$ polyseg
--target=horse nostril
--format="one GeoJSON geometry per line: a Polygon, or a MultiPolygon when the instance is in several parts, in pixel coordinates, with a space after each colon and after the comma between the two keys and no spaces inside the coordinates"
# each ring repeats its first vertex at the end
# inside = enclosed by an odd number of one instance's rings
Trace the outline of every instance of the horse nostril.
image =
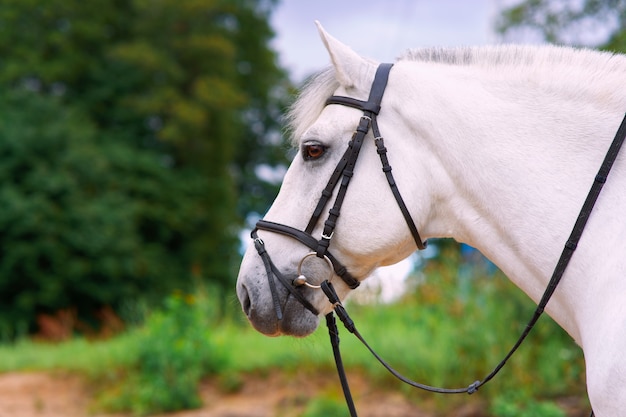
{"type": "Polygon", "coordinates": [[[247,288],[246,290],[244,286],[244,291],[242,297],[240,301],[244,312],[248,317],[250,315],[251,305],[251,300],[248,293],[247,288]]]}

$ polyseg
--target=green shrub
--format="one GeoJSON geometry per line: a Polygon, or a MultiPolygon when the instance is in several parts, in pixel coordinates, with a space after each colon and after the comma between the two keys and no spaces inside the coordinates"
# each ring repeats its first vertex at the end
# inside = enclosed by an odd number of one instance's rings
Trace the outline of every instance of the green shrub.
{"type": "Polygon", "coordinates": [[[206,189],[204,175],[193,177],[164,166],[158,153],[134,149],[109,137],[100,137],[95,125],[80,110],[66,106],[61,100],[17,90],[0,92],[0,231],[0,300],[0,341],[11,341],[37,330],[37,316],[69,309],[76,314],[68,330],[98,326],[98,311],[107,305],[117,312],[123,303],[143,297],[159,301],[170,292],[189,283],[192,247],[205,234],[200,231],[208,216],[201,207],[206,189]]]}
{"type": "Polygon", "coordinates": [[[166,299],[164,310],[152,314],[148,319],[138,340],[136,364],[115,392],[110,392],[103,401],[104,407],[114,411],[129,411],[139,415],[200,407],[201,403],[198,393],[198,385],[201,377],[216,373],[227,365],[226,355],[218,351],[212,341],[205,309],[195,296],[178,293],[166,299]]]}
{"type": "MultiPolygon", "coordinates": [[[[237,304],[213,290],[198,289],[193,296],[178,293],[168,298],[163,309],[149,315],[140,328],[133,328],[123,335],[110,340],[93,342],[76,340],[55,346],[28,341],[0,346],[3,370],[36,369],[59,369],[85,372],[101,384],[95,389],[108,389],[102,405],[113,411],[131,411],[138,414],[192,407],[199,404],[197,385],[201,377],[216,375],[212,380],[222,392],[232,393],[240,390],[248,374],[268,375],[276,371],[294,371],[323,376],[337,382],[332,387],[332,393],[340,397],[341,389],[336,378],[327,331],[323,326],[309,338],[269,338],[259,334],[245,322],[237,304]]],[[[458,264],[454,254],[445,254],[449,264],[431,263],[414,291],[396,304],[362,305],[348,302],[347,307],[361,334],[397,369],[419,382],[450,387],[461,387],[485,376],[510,348],[533,310],[535,304],[498,272],[493,276],[475,275],[464,287],[459,285],[457,276],[458,264]]],[[[559,407],[543,399],[575,395],[585,398],[584,365],[581,349],[548,317],[543,317],[526,341],[497,378],[474,395],[488,404],[493,415],[498,417],[561,416],[559,407]]],[[[372,357],[356,338],[340,328],[344,363],[349,370],[358,370],[368,377],[368,385],[373,388],[382,386],[406,393],[410,398],[429,401],[443,416],[466,397],[437,396],[410,389],[395,381],[372,357]]],[[[326,407],[333,407],[333,400],[323,396],[309,404],[305,412],[322,414],[326,407]]],[[[326,415],[340,415],[346,410],[342,400],[336,400],[337,411],[326,415]]]]}
{"type": "Polygon", "coordinates": [[[326,417],[330,416],[337,417],[349,416],[349,412],[344,402],[333,398],[321,397],[313,400],[308,404],[302,416],[303,417],[326,417]]]}

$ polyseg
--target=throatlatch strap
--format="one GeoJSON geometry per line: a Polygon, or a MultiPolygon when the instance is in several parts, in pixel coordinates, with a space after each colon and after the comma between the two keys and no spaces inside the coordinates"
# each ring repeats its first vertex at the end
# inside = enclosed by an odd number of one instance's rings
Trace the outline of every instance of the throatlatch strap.
{"type": "Polygon", "coordinates": [[[372,128],[375,138],[375,142],[382,166],[382,169],[385,174],[387,180],[393,195],[409,229],[418,249],[422,250],[426,248],[427,242],[422,240],[416,226],[404,201],[392,173],[392,169],[387,156],[387,149],[384,144],[384,140],[379,131],[376,118],[374,118],[372,122],[372,128]]]}

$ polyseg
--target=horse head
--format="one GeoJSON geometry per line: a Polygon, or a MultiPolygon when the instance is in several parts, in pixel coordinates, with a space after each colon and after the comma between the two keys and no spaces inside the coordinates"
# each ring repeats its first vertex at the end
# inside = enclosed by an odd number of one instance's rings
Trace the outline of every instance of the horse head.
{"type": "MultiPolygon", "coordinates": [[[[367,117],[363,118],[363,111],[338,103],[325,101],[332,96],[348,97],[362,103],[367,101],[379,64],[358,55],[348,47],[327,34],[318,23],[321,38],[331,58],[332,66],[312,79],[304,89],[291,110],[290,115],[294,145],[298,150],[286,174],[278,196],[253,235],[256,244],[249,247],[243,258],[237,284],[237,293],[245,313],[256,329],[267,335],[286,334],[304,336],[314,331],[318,324],[318,314],[329,312],[332,307],[321,292],[312,288],[325,279],[330,279],[342,299],[378,266],[396,263],[415,250],[416,244],[407,225],[406,216],[397,207],[379,160],[381,148],[377,146],[367,117]],[[336,173],[353,144],[360,124],[368,126],[348,177],[336,173]],[[333,205],[341,191],[339,184],[329,188],[329,177],[334,182],[350,181],[338,207],[333,205]],[[331,236],[325,235],[325,220],[329,209],[333,216],[331,236]],[[326,243],[326,249],[303,243],[307,236],[326,243]],[[293,280],[300,276],[307,278],[312,285],[294,288],[293,280]],[[325,193],[329,203],[320,207],[319,201],[325,193]],[[300,231],[306,231],[306,236],[300,240],[296,238],[300,231]],[[338,275],[347,272],[348,280],[339,279],[338,275]],[[314,217],[313,213],[322,209],[324,214],[314,217]],[[312,251],[319,256],[308,256],[312,251]]],[[[389,150],[399,182],[409,183],[408,175],[415,175],[414,164],[400,138],[412,136],[394,109],[403,103],[393,101],[393,76],[380,104],[378,126],[388,139],[389,150]]],[[[419,205],[413,193],[403,195],[414,209],[419,205]]]]}

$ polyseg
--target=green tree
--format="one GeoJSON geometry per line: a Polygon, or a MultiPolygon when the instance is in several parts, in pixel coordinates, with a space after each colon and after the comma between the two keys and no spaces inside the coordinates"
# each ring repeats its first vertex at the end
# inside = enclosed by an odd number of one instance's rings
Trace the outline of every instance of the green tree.
{"type": "Polygon", "coordinates": [[[567,2],[551,0],[525,0],[502,11],[496,25],[497,30],[504,36],[514,36],[520,33],[540,38],[551,43],[597,47],[618,52],[626,52],[626,0],[586,0],[579,2],[567,2]]]}
{"type": "Polygon", "coordinates": [[[4,0],[0,6],[0,70],[1,104],[0,148],[2,152],[0,186],[5,218],[0,234],[0,302],[5,309],[15,297],[16,312],[31,320],[33,312],[80,305],[88,308],[143,294],[162,294],[173,286],[188,286],[191,277],[211,280],[223,286],[232,286],[238,244],[237,233],[244,213],[264,206],[265,184],[255,182],[261,198],[238,204],[237,193],[244,188],[258,163],[281,164],[285,154],[268,139],[277,133],[278,120],[289,86],[285,73],[277,66],[275,53],[267,45],[273,34],[267,20],[276,2],[247,0],[4,0]]]}
{"type": "Polygon", "coordinates": [[[17,329],[28,330],[38,312],[51,312],[70,307],[75,308],[82,318],[92,317],[96,310],[107,305],[118,306],[123,302],[151,294],[162,294],[181,284],[180,278],[188,276],[189,250],[186,239],[193,239],[207,220],[202,214],[201,197],[204,183],[183,172],[171,173],[160,161],[158,154],[139,151],[125,144],[99,143],[95,127],[81,113],[61,105],[56,99],[22,91],[13,91],[0,95],[0,173],[0,244],[2,248],[0,255],[0,328],[5,336],[11,336],[17,329]]]}

